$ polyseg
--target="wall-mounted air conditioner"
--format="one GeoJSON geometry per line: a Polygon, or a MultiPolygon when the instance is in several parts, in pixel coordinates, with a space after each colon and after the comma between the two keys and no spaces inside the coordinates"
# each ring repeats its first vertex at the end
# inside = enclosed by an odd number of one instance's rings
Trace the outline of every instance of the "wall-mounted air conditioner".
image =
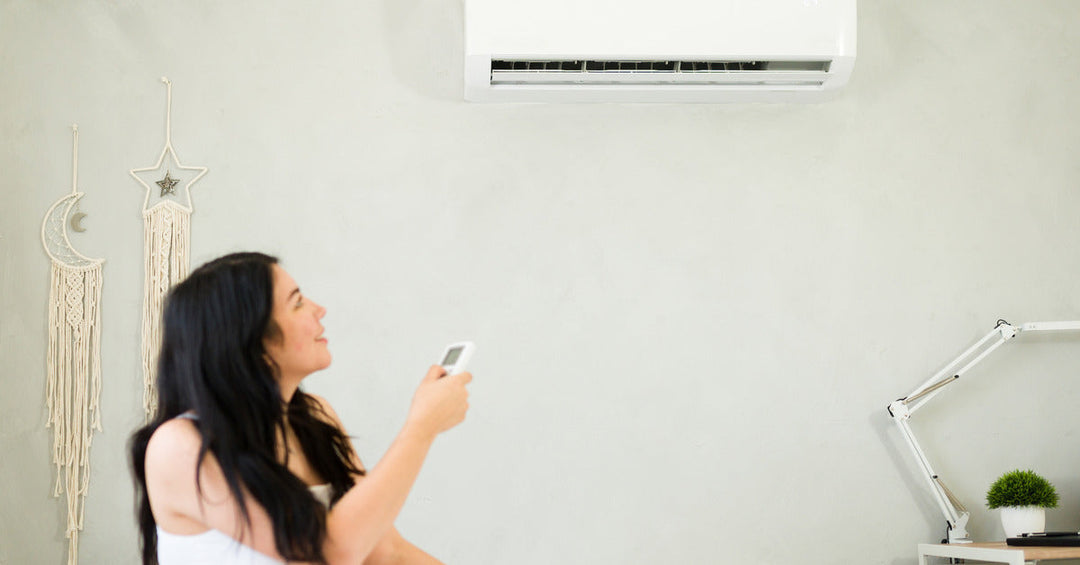
{"type": "Polygon", "coordinates": [[[856,55],[856,0],[579,0],[465,0],[465,99],[480,102],[736,102],[819,101],[827,98],[848,81],[856,55]]]}

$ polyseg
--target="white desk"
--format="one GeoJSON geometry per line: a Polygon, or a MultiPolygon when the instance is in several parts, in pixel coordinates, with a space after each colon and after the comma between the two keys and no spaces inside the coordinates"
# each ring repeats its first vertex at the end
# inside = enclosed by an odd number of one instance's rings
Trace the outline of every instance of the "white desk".
{"type": "Polygon", "coordinates": [[[919,565],[929,565],[928,557],[938,557],[967,559],[1011,565],[1022,565],[1027,561],[1063,559],[1073,559],[1080,558],[1080,547],[1029,547],[1009,546],[1004,542],[992,543],[944,544],[918,544],[919,565]]]}

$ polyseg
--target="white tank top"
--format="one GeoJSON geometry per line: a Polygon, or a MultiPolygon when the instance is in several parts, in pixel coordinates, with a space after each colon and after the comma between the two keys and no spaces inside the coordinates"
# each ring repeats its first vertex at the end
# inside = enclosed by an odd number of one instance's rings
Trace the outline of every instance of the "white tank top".
{"type": "MultiPolygon", "coordinates": [[[[193,535],[178,535],[167,532],[157,527],[157,552],[159,565],[281,565],[283,562],[260,553],[218,530],[212,529],[193,535]]],[[[317,500],[329,507],[331,484],[323,484],[309,487],[317,500]]]]}
{"type": "Polygon", "coordinates": [[[157,553],[159,565],[282,565],[284,562],[262,554],[214,528],[196,535],[178,535],[169,533],[157,527],[157,553]]]}
{"type": "MultiPolygon", "coordinates": [[[[180,535],[167,532],[157,526],[157,553],[159,565],[282,565],[283,562],[259,552],[218,530],[212,529],[193,535],[180,535]]],[[[331,484],[309,486],[314,497],[328,508],[330,503],[331,484]]],[[[198,419],[192,414],[183,414],[179,417],[191,419],[198,419]]]]}

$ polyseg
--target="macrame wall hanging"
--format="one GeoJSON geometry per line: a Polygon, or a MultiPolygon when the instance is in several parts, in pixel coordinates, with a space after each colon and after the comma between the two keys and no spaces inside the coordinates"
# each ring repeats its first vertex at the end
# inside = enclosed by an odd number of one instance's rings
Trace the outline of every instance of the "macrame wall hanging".
{"type": "Polygon", "coordinates": [[[73,125],[73,177],[71,193],[57,200],[46,213],[42,224],[41,238],[46,254],[51,258],[51,280],[48,317],[47,378],[46,402],[48,413],[47,427],[53,428],[53,458],[57,474],[54,497],[66,492],[67,508],[66,535],[69,540],[68,564],[74,565],[78,558],[78,533],[83,527],[84,504],[89,482],[89,451],[94,430],[101,430],[99,401],[101,389],[100,342],[100,309],[103,259],[89,259],[74,249],[68,237],[68,227],[82,233],[81,221],[87,215],[78,211],[78,202],[85,194],[77,190],[78,144],[78,127],[73,125]]]}
{"type": "Polygon", "coordinates": [[[172,82],[163,76],[167,91],[166,142],[155,165],[139,169],[133,169],[129,172],[146,190],[143,209],[144,231],[144,261],[145,267],[142,327],[142,359],[144,382],[144,410],[146,419],[150,418],[157,406],[156,375],[156,364],[161,342],[161,318],[164,299],[170,288],[188,275],[189,267],[190,217],[193,210],[189,188],[208,171],[205,167],[185,166],[181,164],[171,144],[171,118],[172,82]]]}

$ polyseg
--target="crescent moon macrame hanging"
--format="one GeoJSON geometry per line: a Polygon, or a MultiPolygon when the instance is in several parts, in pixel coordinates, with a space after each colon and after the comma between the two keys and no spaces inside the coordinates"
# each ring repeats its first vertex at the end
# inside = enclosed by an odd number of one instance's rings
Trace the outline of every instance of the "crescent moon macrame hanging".
{"type": "MultiPolygon", "coordinates": [[[[77,191],[78,128],[73,126],[73,171],[72,192],[56,201],[46,213],[42,224],[41,238],[46,254],[51,258],[51,281],[48,317],[49,337],[47,352],[47,426],[53,429],[53,460],[58,472],[53,496],[67,495],[67,512],[66,535],[69,540],[68,564],[74,565],[78,558],[78,534],[83,526],[84,505],[89,483],[89,451],[94,430],[101,431],[100,410],[101,373],[100,354],[100,309],[103,259],[89,259],[74,249],[69,239],[67,230],[70,213],[85,194],[77,191]]],[[[84,215],[80,212],[70,217],[74,230],[83,231],[78,225],[84,215]]]]}
{"type": "Polygon", "coordinates": [[[166,143],[155,165],[139,169],[133,169],[129,172],[146,190],[143,209],[144,229],[144,257],[145,269],[142,326],[142,359],[144,382],[144,411],[146,420],[150,418],[157,405],[156,376],[156,364],[161,342],[161,317],[164,298],[171,287],[187,276],[189,268],[190,215],[193,210],[190,195],[190,187],[208,171],[207,167],[185,166],[181,164],[171,144],[171,116],[172,82],[162,77],[167,88],[166,143]]]}

